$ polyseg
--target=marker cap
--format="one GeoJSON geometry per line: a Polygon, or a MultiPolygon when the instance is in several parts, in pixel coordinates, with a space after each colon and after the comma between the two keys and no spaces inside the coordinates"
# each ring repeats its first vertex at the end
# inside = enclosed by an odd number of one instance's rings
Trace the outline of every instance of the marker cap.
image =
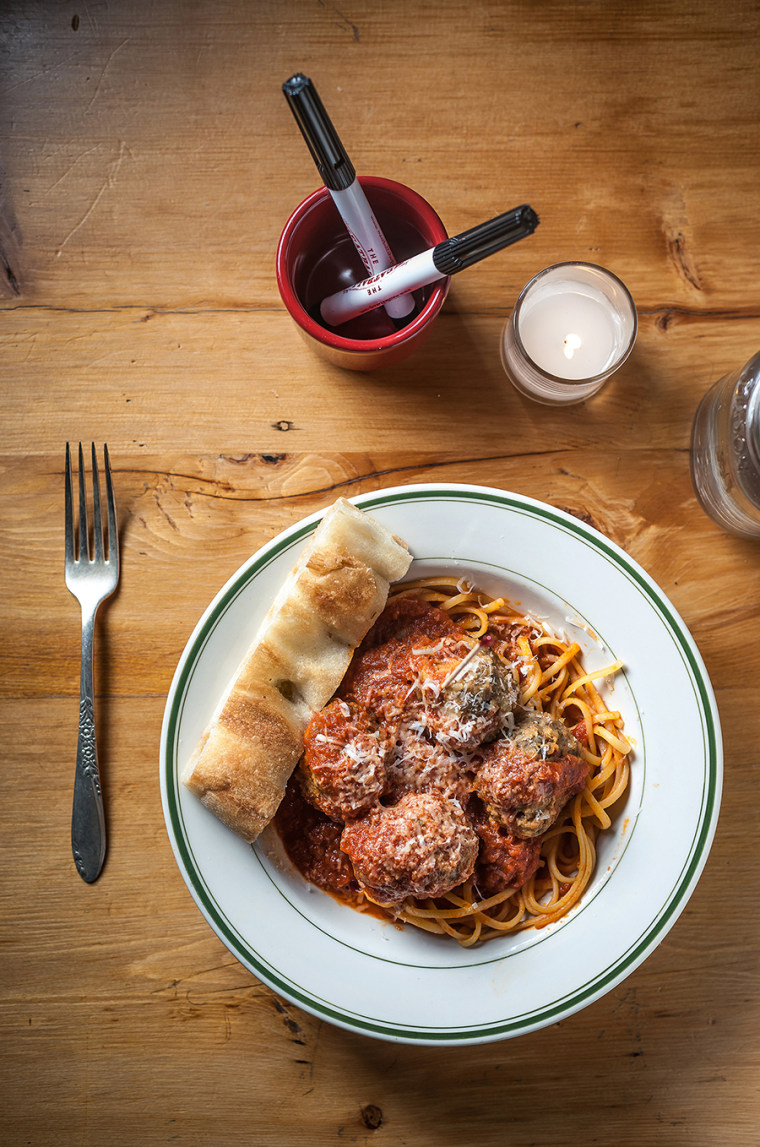
{"type": "Polygon", "coordinates": [[[433,262],[442,275],[449,275],[464,269],[503,248],[531,234],[539,224],[538,216],[529,205],[522,205],[469,230],[452,237],[436,246],[433,253],[433,262]]]}
{"type": "Polygon", "coordinates": [[[355,170],[348,157],[317,92],[310,78],[298,72],[283,83],[282,90],[301,131],[326,187],[333,191],[344,190],[352,185],[356,177],[355,170]]]}

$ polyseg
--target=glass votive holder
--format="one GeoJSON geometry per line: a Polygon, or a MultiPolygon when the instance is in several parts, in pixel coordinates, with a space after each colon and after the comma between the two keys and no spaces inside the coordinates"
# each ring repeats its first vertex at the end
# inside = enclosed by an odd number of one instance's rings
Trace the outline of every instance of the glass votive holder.
{"type": "Polygon", "coordinates": [[[605,268],[583,262],[564,262],[545,268],[525,286],[503,331],[501,357],[505,371],[517,390],[537,402],[549,405],[579,403],[597,392],[626,359],[633,347],[637,331],[637,312],[631,295],[620,279],[605,268]]]}

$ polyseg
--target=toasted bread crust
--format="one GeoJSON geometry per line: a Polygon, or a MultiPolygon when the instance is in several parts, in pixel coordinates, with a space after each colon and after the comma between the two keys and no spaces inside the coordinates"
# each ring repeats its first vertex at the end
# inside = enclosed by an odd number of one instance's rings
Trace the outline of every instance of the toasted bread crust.
{"type": "Polygon", "coordinates": [[[255,840],[277,810],[288,780],[303,751],[303,735],[310,717],[327,703],[345,674],[355,649],[386,604],[390,582],[404,575],[412,559],[407,547],[380,524],[342,498],[327,511],[274,602],[185,771],[183,782],[222,822],[250,843],[255,840]]]}

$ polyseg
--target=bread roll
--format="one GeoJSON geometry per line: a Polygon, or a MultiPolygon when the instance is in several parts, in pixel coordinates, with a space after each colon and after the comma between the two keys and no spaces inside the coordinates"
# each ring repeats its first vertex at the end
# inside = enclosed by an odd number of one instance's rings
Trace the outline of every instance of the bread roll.
{"type": "Polygon", "coordinates": [[[183,783],[226,825],[250,843],[255,840],[277,810],[290,776],[303,751],[303,733],[312,715],[326,704],[342,680],[354,651],[384,607],[390,584],[405,574],[412,559],[407,547],[381,524],[342,498],[329,508],[274,601],[183,775],[183,783]]]}

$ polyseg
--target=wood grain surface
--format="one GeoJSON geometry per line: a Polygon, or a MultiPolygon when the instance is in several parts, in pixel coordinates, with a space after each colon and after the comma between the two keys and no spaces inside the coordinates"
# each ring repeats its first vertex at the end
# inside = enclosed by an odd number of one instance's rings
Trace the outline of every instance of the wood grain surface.
{"type": "Polygon", "coordinates": [[[760,347],[759,4],[746,0],[711,2],[368,0],[5,0],[0,23],[0,242],[2,721],[2,1142],[15,1145],[290,1144],[747,1144],[760,1142],[758,717],[760,547],[722,533],[696,504],[689,477],[689,428],[702,393],[760,347]],[[721,821],[704,875],[680,920],[652,956],[618,988],[573,1018],[516,1040],[464,1049],[428,1049],[373,1041],[319,1021],[278,997],[236,962],[197,911],[173,858],[159,800],[158,745],[165,698],[182,649],[206,605],[237,567],[275,533],[342,495],[432,480],[479,483],[540,498],[593,524],[645,567],[675,604],[698,643],[715,688],[724,731],[726,771],[721,821]],[[542,216],[535,237],[458,275],[428,344],[405,363],[370,375],[342,371],[315,358],[284,311],[273,274],[277,239],[290,210],[320,183],[279,89],[294,70],[312,75],[359,171],[409,183],[435,206],[451,235],[524,201],[542,216]],[[610,266],[631,288],[640,317],[634,354],[600,396],[562,413],[519,398],[499,366],[499,336],[521,287],[540,268],[568,258],[610,266]],[[100,881],[86,887],[72,866],[69,833],[78,705],[79,609],[63,583],[63,469],[65,441],[109,442],[121,528],[122,574],[118,593],[101,612],[96,634],[96,704],[110,849],[100,881]]]}

